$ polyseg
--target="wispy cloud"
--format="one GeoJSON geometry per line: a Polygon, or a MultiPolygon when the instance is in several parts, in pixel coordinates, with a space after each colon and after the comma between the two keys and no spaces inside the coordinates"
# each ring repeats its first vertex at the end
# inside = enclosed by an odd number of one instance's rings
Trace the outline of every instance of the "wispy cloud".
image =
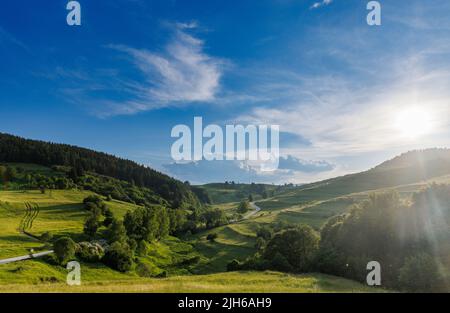
{"type": "Polygon", "coordinates": [[[291,133],[307,139],[311,144],[293,149],[286,149],[282,152],[306,158],[330,158],[355,155],[388,149],[402,148],[407,149],[416,145],[436,145],[445,144],[445,135],[448,130],[450,110],[448,105],[449,91],[445,92],[445,85],[450,84],[450,76],[448,72],[439,70],[430,72],[404,73],[404,79],[396,82],[391,81],[383,82],[377,85],[355,88],[355,84],[350,80],[334,77],[318,77],[297,84],[291,88],[301,89],[298,93],[297,99],[280,107],[255,107],[250,114],[241,116],[236,119],[245,123],[267,123],[280,125],[280,131],[291,133]],[[419,108],[428,113],[433,126],[433,132],[422,138],[405,138],[396,125],[396,120],[402,113],[415,108],[419,108]]]}
{"type": "Polygon", "coordinates": [[[13,44],[21,48],[27,52],[30,53],[30,50],[27,45],[26,45],[21,41],[18,39],[13,35],[4,29],[0,26],[0,47],[4,42],[8,42],[13,44]]]}
{"type": "Polygon", "coordinates": [[[324,0],[316,2],[311,5],[310,9],[317,9],[321,7],[330,5],[333,1],[334,0],[324,0]]]}
{"type": "Polygon", "coordinates": [[[109,103],[113,108],[112,114],[132,114],[137,112],[171,106],[181,106],[195,102],[207,102],[214,101],[220,85],[224,61],[209,55],[204,50],[204,42],[187,31],[197,28],[196,23],[178,23],[173,26],[173,34],[162,53],[120,45],[110,45],[109,47],[118,51],[126,53],[131,59],[130,60],[145,78],[145,82],[140,84],[138,92],[134,95],[135,99],[119,103],[109,103]]]}

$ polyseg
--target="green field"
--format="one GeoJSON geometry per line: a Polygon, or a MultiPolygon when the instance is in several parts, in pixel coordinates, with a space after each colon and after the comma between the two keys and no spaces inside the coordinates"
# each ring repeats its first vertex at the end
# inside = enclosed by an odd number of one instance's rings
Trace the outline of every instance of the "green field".
{"type": "MultiPolygon", "coordinates": [[[[262,225],[293,224],[308,224],[318,231],[330,217],[346,212],[352,205],[368,198],[370,193],[396,189],[406,202],[412,194],[432,183],[450,183],[450,175],[444,175],[392,186],[387,182],[385,187],[359,191],[362,187],[354,185],[361,182],[364,187],[381,185],[381,177],[386,177],[377,172],[375,184],[363,180],[372,179],[374,174],[367,176],[347,176],[333,180],[297,187],[292,186],[280,188],[270,185],[262,185],[273,194],[265,199],[258,194],[252,194],[256,204],[263,210],[246,219],[178,239],[171,237],[149,244],[147,255],[139,257],[134,269],[127,273],[120,273],[100,264],[82,263],[82,287],[71,287],[65,284],[66,269],[57,265],[52,265],[44,258],[0,265],[0,292],[14,291],[23,292],[214,292],[363,292],[380,291],[346,279],[320,274],[294,275],[275,272],[226,272],[227,264],[234,259],[242,261],[255,253],[256,232],[262,225]],[[209,233],[215,233],[219,236],[213,242],[206,239],[209,233]],[[153,278],[163,272],[168,278],[153,278]],[[145,275],[140,271],[139,266],[145,268],[145,275]]],[[[45,194],[37,190],[14,190],[16,186],[10,185],[8,190],[0,190],[0,259],[19,256],[28,254],[30,249],[47,251],[51,247],[21,231],[27,216],[27,205],[37,209],[26,231],[37,237],[47,231],[56,236],[68,235],[78,242],[83,236],[83,224],[89,213],[83,208],[82,199],[94,193],[87,191],[73,190],[46,190],[45,194]]],[[[228,216],[233,216],[242,197],[259,186],[212,184],[206,187],[217,203],[209,207],[224,210],[228,216]]],[[[134,204],[114,200],[105,202],[117,217],[122,218],[129,211],[138,208],[134,204]]],[[[23,171],[37,171],[47,175],[54,175],[50,169],[26,164],[23,171]]]]}
{"type": "MultiPolygon", "coordinates": [[[[30,248],[37,249],[42,248],[42,243],[34,239],[23,234],[19,230],[19,226],[26,211],[25,203],[31,203],[39,207],[39,213],[33,222],[33,226],[29,231],[34,235],[38,236],[45,232],[49,231],[55,235],[67,235],[76,236],[81,234],[84,221],[87,216],[87,212],[82,207],[82,200],[93,193],[89,192],[73,190],[56,190],[48,191],[44,194],[36,190],[32,191],[0,191],[0,223],[1,227],[0,240],[0,258],[5,258],[28,254],[30,248]]],[[[131,204],[114,200],[106,203],[117,216],[122,217],[127,211],[135,208],[136,206],[131,204]]]]}
{"type": "MultiPolygon", "coordinates": [[[[141,262],[152,266],[155,274],[164,269],[170,276],[164,279],[144,278],[134,273],[120,273],[100,264],[82,264],[82,275],[83,285],[79,287],[69,287],[64,282],[67,272],[65,268],[48,264],[44,258],[0,265],[0,292],[12,291],[25,292],[145,292],[280,292],[362,292],[374,291],[349,280],[319,274],[303,275],[293,275],[271,272],[257,273],[259,272],[226,273],[226,265],[233,259],[244,259],[255,252],[254,244],[256,228],[262,217],[255,218],[224,226],[192,236],[186,244],[173,237],[150,245],[148,256],[141,258],[141,262]],[[199,256],[199,262],[191,266],[189,271],[180,269],[176,264],[195,255],[199,256]],[[215,231],[219,236],[215,242],[206,241],[207,233],[215,231]]],[[[30,248],[37,250],[46,248],[42,242],[20,233],[19,226],[25,213],[25,203],[32,203],[38,205],[40,210],[29,232],[38,236],[47,230],[56,235],[69,235],[75,238],[81,235],[83,222],[87,215],[80,202],[91,192],[72,190],[53,190],[44,194],[38,191],[0,191],[0,259],[28,254],[30,248]]],[[[123,216],[127,211],[136,208],[132,204],[116,201],[110,201],[106,204],[119,216],[123,216]]],[[[234,203],[227,208],[234,208],[234,203]]]]}
{"type": "Polygon", "coordinates": [[[296,275],[274,272],[235,272],[203,275],[177,276],[160,279],[148,279],[117,274],[109,269],[82,266],[82,286],[70,286],[64,283],[65,275],[64,270],[49,268],[44,264],[34,261],[27,261],[19,265],[0,266],[0,292],[97,292],[101,293],[114,292],[155,292],[168,293],[195,292],[199,293],[222,292],[230,293],[237,292],[279,292],[302,293],[333,292],[381,292],[385,290],[378,288],[371,288],[350,280],[322,274],[312,274],[296,275]],[[42,273],[41,276],[48,275],[57,279],[52,282],[45,282],[35,285],[35,278],[19,281],[13,279],[13,274],[19,270],[23,273],[29,272],[30,277],[35,277],[37,271],[42,273]],[[15,280],[14,284],[5,284],[5,280],[10,282],[15,280]],[[7,278],[8,274],[12,277],[7,278]]]}

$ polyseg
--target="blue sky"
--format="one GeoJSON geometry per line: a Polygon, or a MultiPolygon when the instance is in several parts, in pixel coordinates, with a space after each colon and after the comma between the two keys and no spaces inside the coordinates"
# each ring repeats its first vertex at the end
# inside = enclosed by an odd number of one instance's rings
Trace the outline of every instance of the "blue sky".
{"type": "Polygon", "coordinates": [[[66,24],[66,0],[52,1],[18,1],[2,3],[0,13],[0,131],[31,138],[79,145],[131,159],[195,183],[224,180],[270,182],[306,182],[364,170],[407,150],[448,146],[450,94],[450,1],[382,0],[382,26],[369,27],[366,22],[366,0],[190,1],[144,1],[136,0],[96,1],[80,0],[82,11],[82,26],[71,27],[66,24]],[[172,127],[178,124],[192,125],[194,116],[202,116],[205,124],[279,124],[282,160],[278,171],[265,174],[242,162],[201,161],[192,164],[173,164],[170,154],[172,127]]]}

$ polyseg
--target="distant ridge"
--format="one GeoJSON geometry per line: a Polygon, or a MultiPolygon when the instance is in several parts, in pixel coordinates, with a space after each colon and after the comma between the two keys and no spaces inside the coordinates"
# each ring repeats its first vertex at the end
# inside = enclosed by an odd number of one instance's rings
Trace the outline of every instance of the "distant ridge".
{"type": "Polygon", "coordinates": [[[424,164],[434,162],[450,162],[450,149],[444,148],[432,148],[434,149],[416,150],[410,151],[402,154],[390,160],[384,162],[376,167],[374,169],[388,169],[406,167],[414,166],[420,164],[424,164]]]}
{"type": "Polygon", "coordinates": [[[351,174],[304,185],[289,192],[292,197],[297,197],[301,198],[304,191],[308,190],[308,193],[314,190],[316,194],[323,198],[331,198],[353,193],[392,187],[421,182],[432,178],[450,175],[450,149],[444,148],[440,149],[434,147],[433,149],[417,150],[404,153],[369,170],[355,174],[351,174]]]}

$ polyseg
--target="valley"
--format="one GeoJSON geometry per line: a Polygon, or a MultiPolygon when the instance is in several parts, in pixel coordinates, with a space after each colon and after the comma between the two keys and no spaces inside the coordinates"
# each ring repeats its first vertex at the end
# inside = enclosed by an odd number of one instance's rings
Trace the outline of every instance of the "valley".
{"type": "MultiPolygon", "coordinates": [[[[305,224],[313,233],[322,235],[333,219],[351,217],[356,208],[361,208],[374,199],[374,195],[398,195],[400,205],[414,208],[418,195],[431,186],[450,186],[450,153],[444,149],[408,153],[386,162],[368,171],[304,185],[286,185],[242,184],[231,182],[191,186],[173,181],[171,186],[181,186],[181,196],[177,189],[168,192],[143,186],[154,186],[151,181],[138,185],[134,179],[129,182],[98,173],[88,168],[80,169],[80,173],[74,173],[77,166],[48,166],[34,163],[1,161],[2,173],[13,172],[13,178],[4,179],[0,193],[0,260],[48,251],[59,238],[71,238],[75,244],[108,240],[111,227],[106,224],[107,216],[113,216],[114,226],[125,224],[129,245],[135,244],[129,269],[119,270],[104,262],[85,259],[77,253],[77,257],[81,264],[82,286],[68,286],[65,282],[67,271],[52,255],[0,265],[0,292],[277,292],[385,292],[396,288],[376,288],[365,286],[359,275],[336,272],[352,279],[318,272],[316,267],[304,273],[294,270],[275,270],[262,259],[273,239],[305,224]],[[143,240],[131,232],[129,222],[138,217],[142,214],[168,213],[157,218],[167,218],[167,229],[162,231],[161,236],[143,240]],[[86,234],[86,221],[94,215],[104,216],[104,221],[99,220],[92,237],[86,234]],[[86,203],[86,199],[96,202],[103,213],[95,213],[95,205],[86,203]],[[244,201],[249,206],[244,214],[239,210],[244,201]],[[170,194],[177,194],[180,201],[174,202],[170,194]],[[272,234],[267,237],[264,232],[272,234]]],[[[435,256],[443,266],[439,271],[440,278],[448,279],[449,243],[444,229],[438,244],[444,248],[435,256]]],[[[445,187],[435,187],[437,192],[445,187]]]]}

